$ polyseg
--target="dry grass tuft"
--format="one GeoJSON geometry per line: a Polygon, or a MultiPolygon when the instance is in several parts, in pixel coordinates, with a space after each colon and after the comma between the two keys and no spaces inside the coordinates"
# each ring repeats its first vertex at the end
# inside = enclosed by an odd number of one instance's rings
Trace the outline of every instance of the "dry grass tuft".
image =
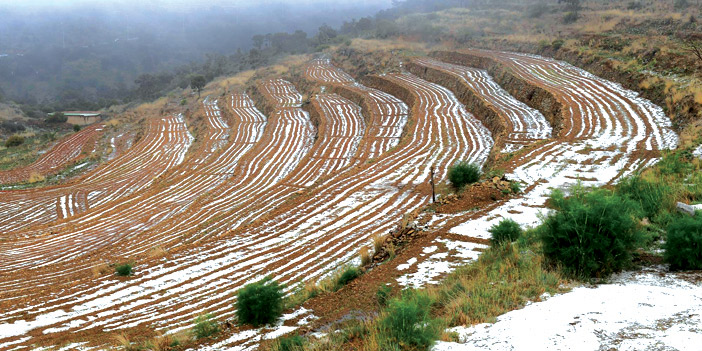
{"type": "Polygon", "coordinates": [[[41,182],[45,180],[45,177],[40,174],[36,172],[32,172],[28,180],[29,183],[34,183],[41,182]]]}
{"type": "Polygon", "coordinates": [[[91,271],[94,278],[97,278],[111,271],[110,267],[107,263],[103,262],[99,262],[99,263],[91,267],[91,271]]]}
{"type": "Polygon", "coordinates": [[[368,39],[362,39],[358,38],[352,40],[351,47],[358,50],[367,51],[378,51],[401,50],[399,49],[408,50],[422,50],[426,49],[426,44],[406,41],[400,39],[392,40],[368,39]]]}
{"type": "Polygon", "coordinates": [[[132,343],[128,335],[124,333],[121,333],[114,336],[113,335],[113,339],[119,348],[126,351],[133,351],[140,350],[138,346],[132,343]]]}
{"type": "Polygon", "coordinates": [[[369,264],[370,263],[372,258],[370,254],[370,249],[369,251],[368,247],[362,247],[359,253],[361,261],[361,266],[365,266],[369,264]]]}
{"type": "Polygon", "coordinates": [[[146,342],[144,346],[149,350],[156,351],[164,351],[172,349],[171,347],[174,343],[174,341],[178,341],[178,345],[182,344],[179,340],[175,340],[173,335],[164,334],[158,331],[157,331],[155,336],[150,340],[146,342]]]}
{"type": "Polygon", "coordinates": [[[111,127],[118,127],[116,126],[120,125],[120,121],[117,119],[111,119],[106,122],[105,123],[106,126],[111,127]]]}
{"type": "Polygon", "coordinates": [[[254,76],[255,72],[254,70],[248,70],[239,73],[231,77],[224,78],[212,84],[215,85],[221,89],[226,89],[228,90],[236,88],[243,88],[252,77],[254,76]]]}
{"type": "Polygon", "coordinates": [[[159,115],[161,110],[167,105],[168,101],[168,97],[162,97],[150,103],[144,103],[136,107],[133,111],[139,114],[148,115],[159,115]]]}
{"type": "Polygon", "coordinates": [[[373,237],[373,242],[374,254],[378,254],[382,249],[387,239],[387,235],[384,235],[378,234],[374,236],[373,237]]]}
{"type": "Polygon", "coordinates": [[[157,246],[153,248],[152,248],[149,253],[149,257],[154,258],[158,258],[166,256],[168,253],[168,251],[161,246],[157,246]]]}

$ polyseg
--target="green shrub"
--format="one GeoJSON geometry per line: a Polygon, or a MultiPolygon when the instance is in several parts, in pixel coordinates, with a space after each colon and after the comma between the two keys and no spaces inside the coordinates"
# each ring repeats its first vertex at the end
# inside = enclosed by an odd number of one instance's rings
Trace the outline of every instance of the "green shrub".
{"type": "Polygon", "coordinates": [[[283,286],[279,284],[270,277],[266,277],[262,281],[249,284],[239,291],[235,305],[237,318],[240,324],[250,324],[254,326],[275,323],[282,314],[283,306],[283,286]]]}
{"type": "Polygon", "coordinates": [[[694,217],[686,216],[672,222],[667,228],[667,239],[664,245],[665,252],[664,255],[665,261],[669,263],[672,269],[693,269],[697,270],[702,269],[702,216],[698,215],[694,217]]]}
{"type": "Polygon", "coordinates": [[[304,350],[303,345],[304,347],[304,338],[299,335],[293,335],[295,336],[282,337],[277,340],[276,341],[274,348],[275,351],[300,351],[304,350]]]}
{"type": "Polygon", "coordinates": [[[200,339],[209,337],[219,332],[219,327],[218,322],[213,318],[215,318],[214,314],[209,313],[202,315],[198,316],[194,321],[193,333],[196,339],[200,339]]]}
{"type": "Polygon", "coordinates": [[[77,132],[81,130],[81,126],[77,124],[73,125],[73,129],[76,133],[77,132]]]}
{"type": "Polygon", "coordinates": [[[67,117],[61,112],[56,112],[51,115],[50,115],[46,118],[46,122],[49,123],[56,124],[60,123],[64,123],[67,121],[67,117]]]}
{"type": "Polygon", "coordinates": [[[689,161],[691,156],[689,153],[683,152],[669,151],[664,154],[663,158],[659,161],[657,165],[659,170],[662,175],[667,176],[671,175],[682,176],[687,176],[693,169],[693,165],[689,161]]]}
{"type": "Polygon", "coordinates": [[[187,101],[184,97],[180,102],[180,105],[183,106],[187,105],[187,101]]]}
{"type": "Polygon", "coordinates": [[[540,51],[542,51],[550,47],[551,43],[547,40],[540,40],[538,43],[538,47],[540,51]]]}
{"type": "Polygon", "coordinates": [[[348,266],[339,277],[336,282],[336,291],[361,275],[360,269],[354,266],[348,266]]]}
{"type": "Polygon", "coordinates": [[[516,181],[512,181],[510,184],[510,189],[512,193],[517,194],[521,192],[521,185],[520,183],[516,181]]]}
{"type": "Polygon", "coordinates": [[[504,219],[497,224],[492,226],[488,231],[491,235],[491,241],[493,245],[498,244],[505,242],[512,242],[518,239],[521,234],[524,232],[518,223],[511,219],[504,219]]]}
{"type": "Polygon", "coordinates": [[[571,24],[577,21],[578,17],[579,17],[577,12],[568,12],[563,18],[563,23],[566,24],[571,24]]]}
{"type": "Polygon", "coordinates": [[[389,299],[390,299],[392,291],[392,286],[383,285],[378,288],[378,289],[376,293],[376,299],[377,303],[381,306],[386,306],[389,299]]]}
{"type": "Polygon", "coordinates": [[[6,140],[5,145],[6,148],[15,147],[21,145],[25,142],[25,138],[19,135],[12,135],[6,140]]]}
{"type": "Polygon", "coordinates": [[[481,174],[481,170],[479,166],[475,164],[462,161],[450,167],[448,171],[448,177],[451,182],[456,189],[459,189],[468,184],[472,184],[479,180],[481,174]]]}
{"type": "Polygon", "coordinates": [[[616,192],[629,198],[639,203],[646,217],[653,219],[664,210],[669,210],[674,208],[674,204],[673,189],[668,185],[662,182],[651,182],[644,179],[639,176],[631,176],[620,181],[616,187],[616,192]]]}
{"type": "Polygon", "coordinates": [[[425,293],[409,290],[404,292],[401,298],[391,300],[388,307],[379,322],[378,326],[380,330],[378,334],[381,339],[379,343],[380,348],[384,350],[427,350],[438,338],[441,331],[440,321],[430,318],[430,308],[432,301],[425,293]]]}
{"type": "Polygon", "coordinates": [[[565,43],[566,42],[562,39],[555,39],[551,44],[551,45],[555,50],[559,50],[565,43]]]}
{"type": "Polygon", "coordinates": [[[133,263],[129,262],[124,262],[126,263],[119,264],[115,266],[115,271],[117,275],[122,276],[131,276],[133,273],[133,263]]]}
{"type": "Polygon", "coordinates": [[[551,260],[562,265],[565,271],[577,276],[588,277],[603,277],[623,268],[631,262],[633,252],[642,240],[642,235],[638,229],[638,221],[636,217],[641,215],[642,211],[636,202],[603,189],[587,192],[579,186],[574,188],[572,196],[565,198],[562,192],[557,190],[552,193],[551,200],[556,211],[547,216],[539,231],[545,256],[551,260]]]}

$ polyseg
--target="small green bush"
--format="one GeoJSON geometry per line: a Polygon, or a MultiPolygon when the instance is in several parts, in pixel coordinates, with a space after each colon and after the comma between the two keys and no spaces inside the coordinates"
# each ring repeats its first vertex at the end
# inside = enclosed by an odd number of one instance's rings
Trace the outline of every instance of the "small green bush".
{"type": "Polygon", "coordinates": [[[253,283],[247,285],[239,291],[235,305],[237,318],[240,324],[250,324],[256,326],[275,323],[281,315],[283,310],[283,286],[279,284],[270,277],[266,277],[262,281],[253,283]]]}
{"type": "Polygon", "coordinates": [[[73,125],[73,129],[76,133],[77,132],[81,130],[81,126],[77,124],[73,125]]]}
{"type": "Polygon", "coordinates": [[[555,50],[559,50],[565,43],[566,42],[562,39],[555,39],[551,44],[551,45],[555,50]]]}
{"type": "Polygon", "coordinates": [[[378,288],[378,289],[376,293],[376,300],[379,306],[386,306],[389,299],[390,299],[392,291],[392,286],[383,285],[378,288]]]}
{"type": "Polygon", "coordinates": [[[571,24],[577,21],[579,16],[577,12],[568,12],[563,18],[563,20],[562,20],[564,24],[571,24]]]}
{"type": "Polygon", "coordinates": [[[213,318],[215,318],[214,314],[209,313],[198,316],[194,321],[193,333],[196,339],[200,339],[209,337],[218,333],[219,331],[219,327],[218,322],[213,318]]]}
{"type": "Polygon", "coordinates": [[[133,264],[130,262],[124,262],[126,263],[119,264],[115,266],[115,271],[117,275],[122,276],[131,276],[133,273],[133,264]]]}
{"type": "Polygon", "coordinates": [[[46,122],[49,123],[54,124],[63,123],[67,122],[67,117],[61,112],[56,112],[51,115],[50,115],[46,118],[46,122]]]}
{"type": "Polygon", "coordinates": [[[672,269],[693,269],[697,270],[702,269],[702,216],[698,215],[694,217],[686,216],[672,222],[667,226],[667,239],[664,245],[665,252],[664,255],[665,261],[669,263],[672,269]]]}
{"type": "Polygon", "coordinates": [[[184,97],[180,102],[180,105],[183,106],[187,105],[187,101],[184,97]]]}
{"type": "Polygon", "coordinates": [[[639,176],[631,176],[620,181],[617,185],[616,192],[629,198],[640,204],[644,212],[644,215],[650,219],[654,218],[664,210],[670,210],[674,208],[674,204],[673,189],[668,185],[662,182],[651,182],[644,179],[639,176]]]}
{"type": "Polygon", "coordinates": [[[480,166],[472,163],[461,161],[450,167],[448,171],[448,177],[453,186],[457,189],[459,189],[466,185],[471,184],[476,182],[480,179],[481,171],[480,166]]]}
{"type": "Polygon", "coordinates": [[[538,47],[540,51],[542,51],[550,47],[551,43],[547,40],[540,40],[538,43],[538,47]]]}
{"type": "Polygon", "coordinates": [[[551,196],[551,201],[556,211],[547,216],[539,231],[545,256],[551,260],[561,264],[566,272],[583,277],[603,277],[621,269],[631,263],[632,255],[643,237],[638,228],[639,223],[637,219],[642,213],[640,206],[635,201],[603,189],[588,192],[578,186],[573,189],[573,196],[566,198],[560,190],[555,190],[551,196]]]}
{"type": "Polygon", "coordinates": [[[354,266],[348,266],[339,277],[336,282],[336,291],[361,275],[360,269],[354,266]]]}
{"type": "Polygon", "coordinates": [[[502,243],[507,242],[512,242],[518,239],[521,234],[524,232],[518,223],[511,219],[504,219],[497,224],[492,226],[488,231],[491,235],[491,241],[493,245],[502,243]]]}
{"type": "Polygon", "coordinates": [[[25,138],[19,135],[12,135],[6,140],[5,145],[6,148],[15,147],[21,145],[25,142],[25,138]]]}
{"type": "Polygon", "coordinates": [[[380,348],[384,350],[427,350],[439,337],[441,330],[440,321],[430,318],[430,308],[432,301],[425,293],[409,290],[404,292],[401,298],[391,300],[388,307],[379,322],[378,326],[381,330],[378,334],[381,339],[379,343],[380,348]]]}
{"type": "Polygon", "coordinates": [[[664,154],[663,158],[659,161],[657,165],[659,170],[662,175],[667,176],[673,175],[680,176],[688,176],[693,169],[693,165],[689,161],[691,155],[687,152],[683,152],[669,151],[664,154]]]}
{"type": "Polygon", "coordinates": [[[516,181],[512,181],[510,184],[510,189],[513,194],[517,194],[521,192],[521,185],[520,183],[516,181]]]}
{"type": "Polygon", "coordinates": [[[277,340],[276,341],[274,348],[275,351],[300,351],[304,350],[303,345],[304,347],[304,338],[299,335],[293,335],[295,336],[282,337],[277,340]]]}

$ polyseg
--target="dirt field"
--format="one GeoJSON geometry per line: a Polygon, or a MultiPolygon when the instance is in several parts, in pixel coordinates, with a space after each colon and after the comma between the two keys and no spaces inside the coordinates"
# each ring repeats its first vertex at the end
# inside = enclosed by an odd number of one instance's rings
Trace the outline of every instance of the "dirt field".
{"type": "Polygon", "coordinates": [[[227,329],[219,340],[208,342],[208,349],[253,348],[264,339],[297,329],[315,329],[369,305],[376,287],[388,283],[398,287],[416,287],[434,283],[458,265],[475,259],[486,246],[490,225],[507,216],[528,227],[537,222],[551,188],[563,188],[579,180],[588,185],[606,185],[656,161],[662,150],[676,147],[679,139],[663,109],[631,91],[564,62],[533,55],[473,49],[428,52],[426,57],[394,57],[398,65],[384,73],[361,76],[337,68],[349,64],[343,57],[317,57],[304,64],[302,77],[288,76],[254,79],[246,91],[242,85],[232,86],[225,95],[207,97],[183,109],[163,107],[140,113],[146,127],[118,155],[72,182],[47,188],[1,192],[0,257],[0,349],[30,349],[36,346],[66,346],[93,350],[113,345],[117,333],[138,340],[153,337],[157,331],[174,333],[191,328],[194,317],[207,311],[223,322],[234,317],[233,293],[244,285],[269,275],[287,285],[286,293],[329,276],[345,265],[359,263],[359,250],[372,247],[376,234],[412,242],[394,258],[334,295],[323,295],[288,313],[282,326],[266,329],[227,329]],[[441,206],[430,207],[429,169],[435,167],[437,180],[444,184],[448,167],[460,160],[500,166],[506,177],[491,178],[441,206]],[[128,261],[136,263],[132,277],[116,277],[111,265],[128,261]],[[521,183],[522,193],[505,192],[508,180],[521,183]]]}

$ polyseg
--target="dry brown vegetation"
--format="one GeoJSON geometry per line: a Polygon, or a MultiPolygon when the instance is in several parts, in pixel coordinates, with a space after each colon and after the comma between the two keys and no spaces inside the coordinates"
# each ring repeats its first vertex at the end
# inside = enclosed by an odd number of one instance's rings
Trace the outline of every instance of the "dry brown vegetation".
{"type": "MultiPolygon", "coordinates": [[[[663,107],[681,132],[702,118],[702,63],[690,49],[702,27],[701,9],[692,2],[688,8],[675,8],[672,1],[611,1],[585,0],[576,21],[568,24],[564,23],[563,18],[567,12],[563,6],[549,2],[509,2],[489,8],[452,9],[426,14],[411,14],[397,20],[398,27],[403,28],[413,25],[424,25],[439,33],[436,43],[450,49],[468,46],[513,51],[529,52],[564,60],[605,78],[621,83],[627,88],[641,92],[646,98],[663,107]]],[[[394,42],[374,41],[373,49],[388,48],[396,49],[394,42]]]]}

